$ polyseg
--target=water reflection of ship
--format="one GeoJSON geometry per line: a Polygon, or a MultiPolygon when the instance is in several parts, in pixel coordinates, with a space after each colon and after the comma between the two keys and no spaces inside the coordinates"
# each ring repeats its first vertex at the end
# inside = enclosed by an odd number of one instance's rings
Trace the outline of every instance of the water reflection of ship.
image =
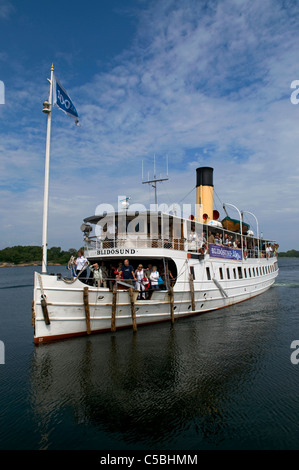
{"type": "MultiPolygon", "coordinates": [[[[67,341],[35,348],[32,369],[32,404],[44,441],[44,447],[52,446],[50,432],[55,426],[55,420],[62,419],[63,410],[71,408],[77,424],[89,425],[128,445],[163,447],[191,431],[211,443],[218,443],[228,431],[233,396],[241,396],[253,379],[255,369],[263,353],[260,344],[265,345],[271,328],[268,317],[266,322],[261,318],[260,303],[252,299],[250,313],[244,318],[240,312],[241,306],[230,307],[228,314],[216,311],[212,316],[187,320],[174,327],[164,325],[147,327],[136,335],[126,330],[112,336],[108,334],[100,337],[78,338],[71,342],[67,341]]],[[[273,299],[273,288],[268,295],[266,311],[270,311],[273,299]]],[[[189,441],[182,444],[182,448],[190,446],[189,441]]]]}

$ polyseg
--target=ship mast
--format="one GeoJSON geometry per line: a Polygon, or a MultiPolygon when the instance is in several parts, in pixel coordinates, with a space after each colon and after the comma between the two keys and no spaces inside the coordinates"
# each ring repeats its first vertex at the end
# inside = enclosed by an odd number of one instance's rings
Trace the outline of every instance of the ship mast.
{"type": "Polygon", "coordinates": [[[142,163],[142,184],[151,184],[154,189],[155,199],[155,210],[157,210],[157,183],[160,182],[166,181],[169,179],[168,176],[168,155],[167,158],[167,177],[163,178],[160,175],[160,178],[157,178],[156,175],[156,163],[155,154],[154,156],[154,175],[153,179],[149,179],[149,175],[147,181],[143,181],[143,160],[142,163]]]}

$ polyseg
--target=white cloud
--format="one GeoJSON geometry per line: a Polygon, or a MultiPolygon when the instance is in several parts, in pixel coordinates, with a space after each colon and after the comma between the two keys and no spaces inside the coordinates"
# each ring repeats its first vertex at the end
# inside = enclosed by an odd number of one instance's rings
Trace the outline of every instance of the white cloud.
{"type": "MultiPolygon", "coordinates": [[[[283,2],[213,1],[207,3],[192,1],[174,2],[169,0],[146,4],[140,13],[138,31],[130,50],[115,59],[109,70],[92,77],[90,82],[69,90],[69,82],[63,84],[69,91],[81,117],[82,127],[78,128],[59,111],[54,109],[51,155],[51,197],[50,214],[54,227],[49,225],[49,243],[59,245],[57,227],[64,247],[68,247],[68,233],[77,231],[83,217],[90,215],[101,202],[116,202],[118,193],[129,195],[137,202],[149,201],[149,194],[141,183],[141,159],[144,158],[150,169],[154,152],[157,156],[158,173],[166,171],[162,157],[168,153],[171,181],[159,187],[159,195],[176,203],[187,194],[195,183],[195,167],[203,165],[214,166],[215,189],[220,198],[257,214],[265,236],[280,239],[281,248],[295,248],[299,245],[295,234],[299,227],[296,222],[298,191],[298,107],[290,103],[291,81],[299,78],[297,26],[299,10],[297,6],[286,8],[283,2]],[[285,223],[291,227],[286,238],[285,223]]],[[[33,119],[22,119],[26,127],[22,136],[11,130],[0,140],[2,185],[24,179],[30,188],[23,195],[25,214],[41,212],[42,189],[45,124],[34,107],[33,119]]],[[[19,88],[19,98],[30,114],[29,90],[19,88]]],[[[1,211],[4,223],[16,209],[17,203],[11,205],[7,194],[7,212],[1,211]]],[[[13,107],[6,111],[10,117],[13,107]]]]}
{"type": "Polygon", "coordinates": [[[15,10],[15,9],[11,2],[7,0],[0,0],[0,19],[8,19],[12,14],[15,10]]]}

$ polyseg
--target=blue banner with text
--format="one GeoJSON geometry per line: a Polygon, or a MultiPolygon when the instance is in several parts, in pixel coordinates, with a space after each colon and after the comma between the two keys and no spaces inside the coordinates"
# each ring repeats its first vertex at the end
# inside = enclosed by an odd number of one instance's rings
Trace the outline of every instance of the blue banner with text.
{"type": "Polygon", "coordinates": [[[231,248],[224,246],[209,244],[209,253],[211,257],[222,258],[227,259],[242,260],[242,251],[239,249],[231,248]]]}

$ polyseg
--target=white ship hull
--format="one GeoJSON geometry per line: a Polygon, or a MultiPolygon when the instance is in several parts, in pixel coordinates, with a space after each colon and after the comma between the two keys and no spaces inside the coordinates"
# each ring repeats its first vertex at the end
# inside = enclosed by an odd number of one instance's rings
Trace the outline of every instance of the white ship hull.
{"type": "MultiPolygon", "coordinates": [[[[134,291],[132,300],[128,289],[118,289],[116,296],[115,317],[115,326],[116,330],[124,328],[137,328],[142,325],[165,321],[175,321],[186,316],[201,314],[217,309],[223,308],[249,299],[263,293],[272,286],[278,273],[277,258],[250,258],[240,261],[224,259],[216,259],[206,255],[203,260],[189,258],[186,252],[181,252],[161,249],[156,255],[171,257],[176,264],[178,275],[173,291],[163,290],[157,290],[153,291],[151,298],[146,300],[137,300],[138,292],[134,291]],[[190,280],[190,266],[194,276],[194,281],[190,280]]],[[[34,333],[34,343],[39,343],[57,340],[82,335],[111,331],[113,314],[113,291],[107,288],[88,286],[88,292],[86,284],[77,279],[73,283],[69,283],[57,276],[35,273],[33,306],[32,306],[34,333]],[[42,298],[46,299],[46,315],[41,302],[42,298]]],[[[146,249],[143,253],[135,254],[146,256],[146,249]]],[[[132,255],[129,260],[135,261],[132,255]]]]}

